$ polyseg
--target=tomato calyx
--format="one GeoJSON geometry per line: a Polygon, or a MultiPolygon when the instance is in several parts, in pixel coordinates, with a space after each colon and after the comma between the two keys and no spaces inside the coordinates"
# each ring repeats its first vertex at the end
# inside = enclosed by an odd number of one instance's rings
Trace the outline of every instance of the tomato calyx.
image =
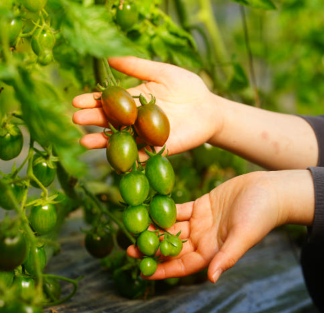
{"type": "Polygon", "coordinates": [[[152,105],[156,104],[156,97],[154,97],[150,92],[150,96],[151,98],[149,102],[147,102],[146,98],[141,94],[138,96],[134,96],[134,98],[139,98],[141,105],[143,106],[151,104],[154,104],[152,105]]]}

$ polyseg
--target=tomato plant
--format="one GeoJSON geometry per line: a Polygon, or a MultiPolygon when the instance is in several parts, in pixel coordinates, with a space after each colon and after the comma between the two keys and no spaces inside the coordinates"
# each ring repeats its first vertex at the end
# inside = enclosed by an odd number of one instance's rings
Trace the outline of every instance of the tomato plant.
{"type": "Polygon", "coordinates": [[[105,257],[110,254],[113,248],[113,241],[111,233],[106,232],[102,234],[90,233],[88,233],[85,238],[85,246],[87,250],[93,257],[97,258],[101,258],[105,257]]]}
{"type": "Polygon", "coordinates": [[[46,204],[32,207],[31,214],[30,213],[29,220],[32,227],[39,235],[43,235],[49,233],[55,227],[57,219],[57,214],[56,209],[54,205],[50,203],[46,204]]]}

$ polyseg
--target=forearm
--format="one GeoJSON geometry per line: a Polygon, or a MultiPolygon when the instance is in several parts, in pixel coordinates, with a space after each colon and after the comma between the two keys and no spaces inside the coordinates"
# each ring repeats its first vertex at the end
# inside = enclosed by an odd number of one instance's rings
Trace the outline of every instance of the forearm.
{"type": "Polygon", "coordinates": [[[223,125],[221,131],[209,141],[212,144],[232,152],[268,169],[304,169],[310,166],[316,166],[318,161],[318,146],[316,137],[314,131],[307,121],[297,116],[272,112],[233,102],[215,95],[214,100],[223,117],[223,125]]]}

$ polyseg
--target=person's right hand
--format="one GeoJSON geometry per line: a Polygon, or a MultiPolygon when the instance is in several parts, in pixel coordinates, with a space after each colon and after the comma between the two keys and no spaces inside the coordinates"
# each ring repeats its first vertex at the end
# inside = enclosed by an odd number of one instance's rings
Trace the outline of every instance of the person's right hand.
{"type": "MultiPolygon", "coordinates": [[[[128,75],[138,78],[147,82],[128,90],[131,95],[136,96],[142,93],[148,100],[151,92],[157,99],[157,105],[161,107],[169,118],[171,131],[169,138],[166,143],[167,148],[170,154],[177,154],[191,149],[209,141],[214,135],[221,131],[223,123],[217,101],[215,101],[215,96],[207,88],[199,76],[181,68],[168,64],[141,59],[134,57],[125,57],[121,58],[113,58],[109,59],[110,65],[117,70],[128,75]]],[[[85,125],[95,125],[103,127],[108,127],[108,123],[101,106],[101,102],[94,99],[94,94],[90,93],[77,96],[73,101],[73,105],[78,108],[83,109],[74,114],[73,120],[76,124],[85,125]]],[[[89,149],[105,148],[107,143],[107,137],[102,133],[87,134],[80,141],[82,145],[89,149]]]]}

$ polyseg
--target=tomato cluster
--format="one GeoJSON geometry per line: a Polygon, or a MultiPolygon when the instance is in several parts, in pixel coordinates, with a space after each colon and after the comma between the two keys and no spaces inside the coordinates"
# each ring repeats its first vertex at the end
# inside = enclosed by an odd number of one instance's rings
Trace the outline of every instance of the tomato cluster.
{"type": "MultiPolygon", "coordinates": [[[[182,244],[179,234],[173,236],[164,230],[171,227],[176,222],[176,206],[174,201],[170,196],[175,183],[175,175],[172,165],[163,154],[165,147],[156,154],[154,146],[164,146],[170,132],[170,126],[168,118],[161,108],[156,105],[156,100],[152,95],[149,103],[143,95],[138,96],[141,106],[137,107],[133,97],[124,89],[118,86],[110,86],[103,90],[100,100],[112,132],[106,134],[109,138],[106,151],[109,164],[122,176],[119,186],[121,196],[124,201],[125,208],[122,216],[123,224],[130,233],[137,238],[136,245],[144,256],[140,264],[140,269],[144,276],[151,276],[156,271],[160,256],[156,256],[160,246],[160,238],[164,236],[161,245],[165,248],[159,249],[164,256],[176,256],[181,252],[182,244]],[[144,163],[139,160],[138,147],[142,144],[150,146],[153,152],[144,149],[149,157],[144,163]],[[154,232],[147,229],[151,223],[157,228],[154,232]],[[164,231],[165,235],[160,235],[160,230],[164,231]]],[[[91,253],[89,248],[86,243],[87,250],[91,253]]]]}

